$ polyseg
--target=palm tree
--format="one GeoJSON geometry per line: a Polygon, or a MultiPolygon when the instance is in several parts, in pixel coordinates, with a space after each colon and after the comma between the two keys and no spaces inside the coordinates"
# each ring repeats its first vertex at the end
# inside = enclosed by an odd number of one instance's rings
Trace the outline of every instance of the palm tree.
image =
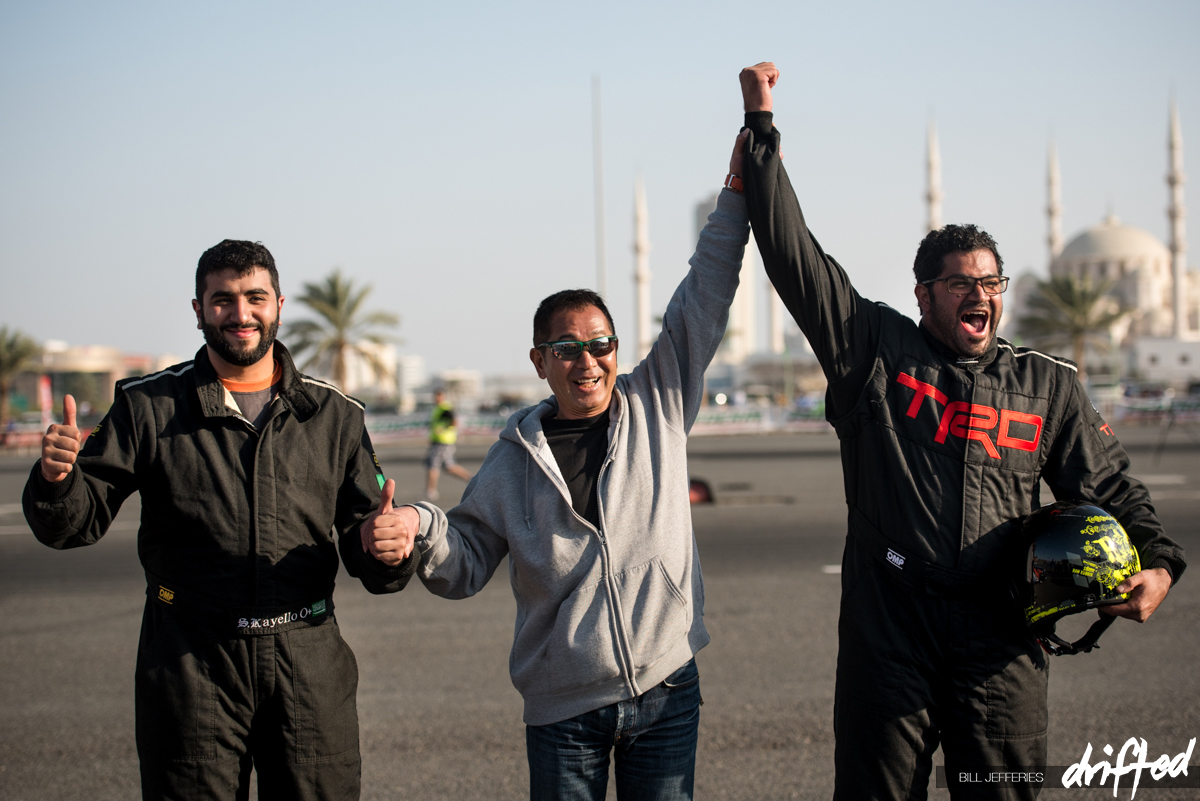
{"type": "Polygon", "coordinates": [[[10,332],[7,326],[0,326],[0,427],[7,423],[9,415],[9,397],[12,383],[16,376],[30,365],[30,361],[40,352],[40,348],[36,342],[15,329],[10,332]]]}
{"type": "Polygon", "coordinates": [[[362,343],[385,344],[393,338],[374,330],[381,327],[394,328],[399,325],[399,317],[389,312],[379,311],[365,313],[361,306],[373,288],[368,284],[356,288],[352,280],[343,276],[340,268],[336,268],[322,282],[303,284],[304,293],[297,299],[317,315],[317,319],[305,319],[289,324],[287,331],[289,337],[294,338],[293,351],[297,354],[311,352],[301,369],[315,368],[324,372],[340,387],[345,388],[348,358],[354,353],[367,363],[377,378],[385,374],[387,369],[372,349],[362,347],[362,343]]]}
{"type": "Polygon", "coordinates": [[[1017,320],[1020,334],[1038,346],[1052,348],[1069,346],[1079,370],[1079,380],[1086,383],[1085,349],[1089,345],[1098,352],[1107,352],[1111,346],[1109,335],[1112,326],[1130,313],[1109,295],[1115,282],[1095,284],[1089,279],[1064,274],[1039,282],[1026,301],[1029,312],[1017,320]]]}

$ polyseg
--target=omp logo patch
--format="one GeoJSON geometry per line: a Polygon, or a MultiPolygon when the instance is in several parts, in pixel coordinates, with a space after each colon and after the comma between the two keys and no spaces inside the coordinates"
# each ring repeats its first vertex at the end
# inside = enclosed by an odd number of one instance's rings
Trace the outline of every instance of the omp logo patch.
{"type": "Polygon", "coordinates": [[[905,562],[905,557],[896,552],[889,547],[886,557],[888,561],[901,570],[905,562]]]}
{"type": "Polygon", "coordinates": [[[173,604],[173,600],[175,596],[174,591],[160,585],[158,589],[158,599],[167,604],[173,604]]]}
{"type": "MultiPolygon", "coordinates": [[[[1043,418],[1037,415],[958,401],[950,402],[947,396],[931,384],[920,381],[905,373],[898,373],[897,382],[916,391],[906,413],[909,418],[916,418],[925,398],[932,398],[936,404],[945,406],[933,439],[941,445],[950,436],[981,442],[990,458],[1001,459],[1000,447],[1023,451],[1036,451],[1043,427],[1043,418]],[[1032,436],[1026,439],[1012,430],[1013,424],[1022,424],[1032,428],[1032,436]]],[[[1028,428],[1023,432],[1028,436],[1028,428]]]]}

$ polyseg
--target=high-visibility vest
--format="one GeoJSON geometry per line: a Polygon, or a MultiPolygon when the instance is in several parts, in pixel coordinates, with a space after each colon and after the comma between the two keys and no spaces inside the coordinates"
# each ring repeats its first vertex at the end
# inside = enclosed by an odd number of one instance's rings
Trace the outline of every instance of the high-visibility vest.
{"type": "Polygon", "coordinates": [[[430,428],[430,443],[452,445],[456,443],[457,434],[452,413],[450,421],[443,421],[446,412],[452,412],[452,407],[446,403],[440,403],[435,406],[432,413],[430,428]]]}

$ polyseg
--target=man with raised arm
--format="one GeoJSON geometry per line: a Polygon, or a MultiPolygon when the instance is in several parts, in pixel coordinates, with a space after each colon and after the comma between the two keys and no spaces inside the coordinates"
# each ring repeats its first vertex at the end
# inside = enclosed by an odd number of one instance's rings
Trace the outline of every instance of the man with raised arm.
{"type": "MultiPolygon", "coordinates": [[[[770,279],[811,344],[828,379],[826,414],[840,439],[849,522],[843,565],[835,711],[835,799],[924,799],[935,749],[942,744],[948,770],[983,769],[1017,771],[1046,765],[1048,660],[1008,600],[1006,569],[1021,556],[1020,518],[1040,506],[1039,480],[1044,479],[1057,498],[1088,501],[1111,512],[1127,530],[1145,568],[1117,587],[1129,600],[1103,611],[1144,622],[1185,570],[1183,550],[1163,533],[1144,486],[1128,476],[1129,458],[1090,402],[1071,362],[1013,345],[996,336],[1007,280],[995,240],[974,225],[949,225],[928,234],[918,248],[914,268],[920,323],[858,294],[843,268],[812,238],[781,160],[779,131],[772,126],[772,90],[780,74],[773,64],[763,63],[741,71],[748,136],[742,180],[753,230],[770,279]]],[[[972,798],[1033,797],[1034,788],[974,785],[972,798]]]]}
{"type": "MultiPolygon", "coordinates": [[[[703,623],[703,582],[691,521],[685,440],[703,401],[705,371],[722,340],[749,231],[742,195],[727,189],[702,232],[689,271],[665,311],[662,331],[647,357],[627,375],[617,375],[617,335],[602,297],[589,290],[568,290],[545,297],[534,315],[530,359],[554,395],[514,414],[457,506],[445,513],[427,502],[399,509],[415,536],[424,562],[418,574],[430,592],[449,598],[469,597],[482,589],[506,555],[518,612],[509,674],[523,697],[532,800],[604,799],[613,751],[618,799],[691,799],[700,707],[699,677],[693,657],[710,640],[703,623]]],[[[377,538],[366,545],[386,562],[400,544],[377,538]]],[[[742,141],[739,137],[730,173],[738,172],[742,141]]]]}
{"type": "Polygon", "coordinates": [[[193,360],[146,377],[120,380],[112,408],[86,441],[76,426],[74,399],[66,395],[64,424],[50,426],[23,495],[25,515],[38,540],[58,550],[92,544],[103,536],[129,494],[140,492],[142,515],[137,547],[149,583],[135,676],[136,734],[144,798],[247,798],[251,768],[256,771],[260,798],[358,799],[360,775],[355,658],[337,630],[332,597],[339,552],[347,570],[374,594],[402,590],[417,566],[410,539],[398,544],[397,557],[386,565],[362,549],[362,536],[375,533],[392,538],[399,517],[390,506],[395,482],[384,481],[364,426],[363,406],[331,385],[301,374],[276,336],[283,302],[273,256],[259,243],[225,240],[200,256],[193,310],[206,343],[193,360]]]}

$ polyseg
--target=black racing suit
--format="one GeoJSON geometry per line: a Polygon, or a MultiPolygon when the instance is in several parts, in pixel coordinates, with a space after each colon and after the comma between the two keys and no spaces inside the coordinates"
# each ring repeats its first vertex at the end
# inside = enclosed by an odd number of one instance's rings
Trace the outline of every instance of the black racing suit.
{"type": "Polygon", "coordinates": [[[112,408],[84,444],[74,469],[61,483],[46,482],[35,464],[23,496],[25,515],[40,542],[61,549],[93,544],[105,533],[127,496],[136,491],[142,496],[138,551],[148,579],[148,597],[138,654],[135,687],[137,740],[145,798],[233,797],[246,791],[252,762],[267,796],[297,798],[358,798],[360,769],[356,704],[357,664],[338,631],[331,598],[340,553],[349,573],[374,594],[400,591],[416,568],[416,557],[391,569],[362,550],[358,526],[378,507],[382,477],[365,429],[362,406],[330,386],[298,373],[286,349],[276,342],[275,357],[283,370],[278,392],[260,429],[241,416],[202,348],[194,360],[147,377],[120,381],[112,408]]]}
{"type": "MultiPolygon", "coordinates": [[[[933,753],[941,740],[948,769],[988,766],[1013,770],[1046,765],[1047,657],[1018,621],[1005,588],[1006,568],[1020,557],[1020,517],[1040,506],[1039,477],[1059,499],[1088,500],[1108,510],[1124,525],[1145,567],[1164,567],[1177,581],[1185,567],[1182,549],[1163,534],[1144,485],[1128,476],[1129,457],[1087,398],[1072,363],[997,340],[978,359],[961,358],[899,312],[860,297],[842,268],[811,237],[779,155],[779,135],[768,112],[751,113],[743,179],[751,223],[768,275],[813,348],[828,380],[826,410],[840,440],[849,522],[843,569],[835,707],[836,799],[925,798],[933,753]]],[[[984,797],[1032,797],[1030,788],[981,790],[984,797]]]]}

